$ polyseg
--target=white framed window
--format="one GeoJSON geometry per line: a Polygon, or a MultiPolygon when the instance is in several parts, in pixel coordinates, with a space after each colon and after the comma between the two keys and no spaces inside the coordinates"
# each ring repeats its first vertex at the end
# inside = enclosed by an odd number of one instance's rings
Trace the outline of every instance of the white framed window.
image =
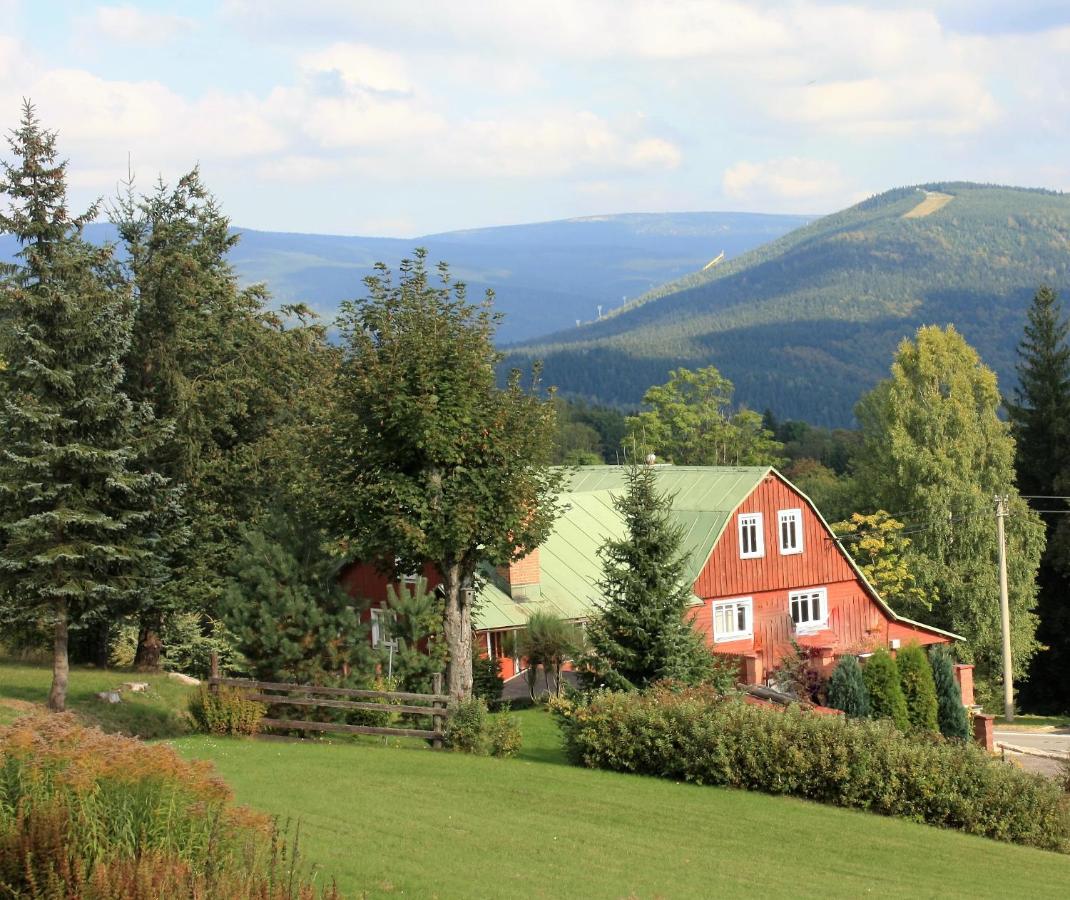
{"type": "Polygon", "coordinates": [[[722,601],[715,601],[712,605],[712,614],[714,641],[718,642],[746,638],[753,636],[752,605],[752,598],[748,597],[722,601]]]}
{"type": "Polygon", "coordinates": [[[376,648],[392,640],[391,625],[393,621],[393,610],[379,608],[371,608],[370,613],[371,637],[372,648],[376,648]]]}
{"type": "Polygon", "coordinates": [[[741,514],[738,518],[740,557],[744,559],[764,556],[764,542],[762,513],[751,513],[749,514],[741,514]]]}
{"type": "Polygon", "coordinates": [[[799,554],[803,552],[803,521],[801,509],[778,510],[778,527],[779,547],[781,555],[799,554]]]}
{"type": "Polygon", "coordinates": [[[797,631],[815,631],[827,627],[828,615],[827,588],[821,587],[789,593],[789,608],[793,625],[797,631]]]}

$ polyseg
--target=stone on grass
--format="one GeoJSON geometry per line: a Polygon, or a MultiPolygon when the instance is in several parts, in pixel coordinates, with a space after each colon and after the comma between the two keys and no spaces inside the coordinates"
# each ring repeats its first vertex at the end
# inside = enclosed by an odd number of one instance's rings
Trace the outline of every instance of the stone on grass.
{"type": "Polygon", "coordinates": [[[174,672],[168,672],[166,676],[170,679],[186,685],[198,685],[201,683],[199,679],[182,673],[174,672]]]}
{"type": "Polygon", "coordinates": [[[105,691],[96,693],[96,697],[99,701],[111,704],[116,704],[121,702],[121,696],[119,691],[105,691]]]}
{"type": "Polygon", "coordinates": [[[140,692],[145,692],[149,690],[149,684],[144,682],[125,682],[120,685],[119,690],[123,691],[140,692]]]}

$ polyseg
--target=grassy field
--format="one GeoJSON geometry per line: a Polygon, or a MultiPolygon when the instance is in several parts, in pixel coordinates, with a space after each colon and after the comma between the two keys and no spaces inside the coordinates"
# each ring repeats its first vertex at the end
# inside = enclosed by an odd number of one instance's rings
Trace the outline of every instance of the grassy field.
{"type": "MultiPolygon", "coordinates": [[[[1036,729],[1054,729],[1070,728],[1070,716],[1043,716],[1027,714],[1023,715],[1016,715],[1011,728],[1036,729]]],[[[998,727],[1007,725],[1006,719],[1002,716],[997,716],[994,724],[998,727]]]]}
{"type": "MultiPolygon", "coordinates": [[[[69,677],[68,708],[90,723],[100,726],[103,730],[139,736],[147,739],[178,736],[187,732],[186,701],[190,688],[161,675],[147,675],[122,671],[73,668],[69,677]],[[123,692],[121,704],[107,704],[96,699],[96,693],[114,689],[124,681],[148,682],[150,690],[143,693],[123,692]]],[[[46,704],[51,680],[51,671],[45,667],[0,660],[0,726],[33,706],[46,704]]]]}
{"type": "MultiPolygon", "coordinates": [[[[379,739],[297,742],[182,736],[172,742],[184,756],[211,759],[242,802],[300,824],[302,852],[350,896],[491,897],[684,897],[764,895],[775,897],[852,897],[867,893],[919,897],[1006,896],[1019,876],[1030,897],[1062,897],[1070,880],[1070,858],[909,823],[787,799],[570,767],[564,761],[556,727],[544,710],[519,712],[526,743],[519,759],[497,760],[415,749],[411,741],[387,746],[379,739]]],[[[127,694],[118,706],[101,705],[92,695],[133,677],[127,673],[79,669],[71,672],[71,709],[110,730],[155,737],[182,733],[187,689],[161,676],[138,678],[153,685],[149,694],[127,694]]],[[[42,667],[0,662],[0,725],[46,699],[50,674],[42,667]]]]}
{"type": "Polygon", "coordinates": [[[190,737],[173,742],[183,755],[212,759],[242,801],[300,823],[304,852],[350,896],[491,897],[686,897],[763,895],[781,897],[854,897],[865,894],[922,897],[1007,896],[1009,881],[1021,877],[1030,897],[1064,897],[1070,878],[1070,858],[862,813],[833,809],[796,800],[570,767],[564,763],[554,725],[545,711],[520,712],[526,744],[520,759],[500,760],[401,748],[335,743],[294,743],[190,737]]]}

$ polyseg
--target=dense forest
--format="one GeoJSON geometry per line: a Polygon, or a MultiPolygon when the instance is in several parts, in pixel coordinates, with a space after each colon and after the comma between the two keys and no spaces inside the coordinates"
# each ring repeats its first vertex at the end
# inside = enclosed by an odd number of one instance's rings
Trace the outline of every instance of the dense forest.
{"type": "Polygon", "coordinates": [[[713,364],[736,384],[736,402],[825,426],[850,425],[855,403],[880,377],[898,342],[924,324],[954,324],[1009,387],[1014,383],[1014,351],[1029,301],[1038,284],[1047,283],[1058,289],[1070,285],[1070,198],[1053,192],[949,182],[892,190],[806,226],[724,264],[665,285],[600,321],[512,349],[506,366],[543,358],[547,380],[566,394],[610,404],[635,405],[650,385],[665,381],[670,369],[713,364]],[[926,198],[926,191],[951,197],[928,214],[909,216],[926,198]]]}

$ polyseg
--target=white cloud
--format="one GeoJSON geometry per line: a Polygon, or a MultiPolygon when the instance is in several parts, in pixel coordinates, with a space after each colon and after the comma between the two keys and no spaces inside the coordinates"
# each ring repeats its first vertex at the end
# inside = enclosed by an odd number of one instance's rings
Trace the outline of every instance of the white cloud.
{"type": "Polygon", "coordinates": [[[102,38],[123,43],[143,45],[164,43],[176,36],[193,28],[195,22],[184,16],[144,10],[130,4],[97,7],[86,22],[89,28],[102,38]]]}
{"type": "Polygon", "coordinates": [[[795,210],[812,210],[823,207],[828,198],[839,198],[851,192],[838,165],[830,161],[795,157],[789,157],[758,162],[743,160],[729,167],[722,176],[722,188],[726,197],[752,208],[773,202],[778,210],[786,205],[795,210]]]}

